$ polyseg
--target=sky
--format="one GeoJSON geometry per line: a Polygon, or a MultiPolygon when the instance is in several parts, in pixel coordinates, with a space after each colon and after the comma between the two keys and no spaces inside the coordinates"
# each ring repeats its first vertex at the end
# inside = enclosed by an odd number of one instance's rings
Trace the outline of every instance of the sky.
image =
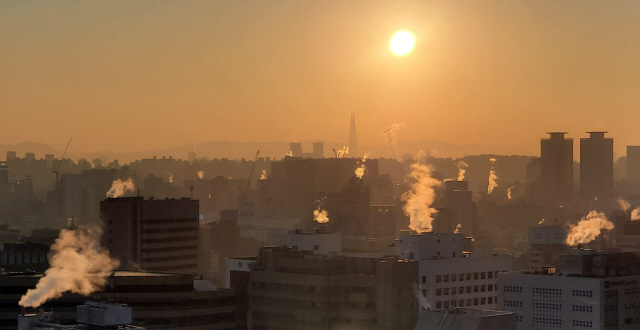
{"type": "Polygon", "coordinates": [[[572,138],[587,137],[586,131],[609,130],[619,156],[627,144],[640,146],[640,1],[362,1],[340,0],[306,1],[208,1],[9,1],[0,1],[0,145],[31,141],[46,143],[61,151],[70,137],[74,137],[74,149],[88,152],[106,150],[125,152],[213,141],[276,141],[311,140],[348,141],[350,113],[356,113],[359,144],[376,146],[385,144],[380,132],[396,121],[408,124],[398,134],[398,140],[437,140],[455,144],[515,145],[533,154],[539,154],[539,140],[549,131],[567,131],[572,138]],[[416,47],[408,56],[394,56],[387,47],[390,39],[397,30],[409,30],[416,38],[416,47]]]}

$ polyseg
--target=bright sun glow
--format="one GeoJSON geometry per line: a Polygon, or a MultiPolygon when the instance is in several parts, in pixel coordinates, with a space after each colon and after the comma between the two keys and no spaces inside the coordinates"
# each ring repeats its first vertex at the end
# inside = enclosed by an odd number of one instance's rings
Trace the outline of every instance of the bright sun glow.
{"type": "Polygon", "coordinates": [[[412,34],[406,31],[399,31],[394,34],[390,41],[389,46],[390,50],[395,54],[401,56],[405,55],[411,52],[415,44],[415,40],[412,34]]]}

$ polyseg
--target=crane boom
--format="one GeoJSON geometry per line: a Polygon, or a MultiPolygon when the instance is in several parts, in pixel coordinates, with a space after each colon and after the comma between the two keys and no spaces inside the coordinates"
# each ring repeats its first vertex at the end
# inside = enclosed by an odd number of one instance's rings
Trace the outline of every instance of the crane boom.
{"type": "Polygon", "coordinates": [[[56,184],[58,183],[59,177],[59,169],[61,165],[63,159],[67,152],[72,139],[71,137],[68,142],[60,159],[60,162],[54,167],[53,171],[55,174],[56,178],[56,184]]]}
{"type": "Polygon", "coordinates": [[[255,155],[253,164],[247,181],[247,185],[244,190],[241,187],[240,190],[241,195],[239,199],[239,200],[243,201],[246,200],[248,191],[252,180],[253,173],[254,173],[260,151],[258,150],[255,155]]]}

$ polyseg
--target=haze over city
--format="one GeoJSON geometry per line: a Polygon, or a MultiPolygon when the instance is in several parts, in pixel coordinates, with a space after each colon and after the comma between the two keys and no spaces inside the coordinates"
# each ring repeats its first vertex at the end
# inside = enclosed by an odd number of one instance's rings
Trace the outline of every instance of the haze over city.
{"type": "Polygon", "coordinates": [[[319,2],[275,1],[254,3],[246,1],[58,2],[3,1],[0,5],[0,49],[2,53],[0,91],[3,118],[0,135],[4,145],[30,141],[47,144],[61,152],[69,137],[75,138],[71,152],[131,152],[218,141],[262,142],[323,140],[346,143],[349,113],[357,114],[361,145],[383,146],[380,131],[395,121],[409,124],[401,133],[400,141],[433,140],[454,144],[509,145],[516,154],[534,155],[540,150],[534,141],[548,131],[569,131],[575,137],[584,137],[586,131],[607,130],[616,138],[616,150],[639,142],[640,100],[636,92],[640,86],[639,4],[632,2],[506,2],[489,0],[470,3],[459,1],[323,1],[319,2]],[[397,56],[388,50],[388,41],[397,30],[410,31],[415,37],[415,48],[408,56],[397,56]]]}
{"type": "Polygon", "coordinates": [[[126,1],[34,1],[0,0],[0,330],[300,330],[640,330],[640,18],[640,1],[455,1],[248,1],[244,0],[126,1]]]}

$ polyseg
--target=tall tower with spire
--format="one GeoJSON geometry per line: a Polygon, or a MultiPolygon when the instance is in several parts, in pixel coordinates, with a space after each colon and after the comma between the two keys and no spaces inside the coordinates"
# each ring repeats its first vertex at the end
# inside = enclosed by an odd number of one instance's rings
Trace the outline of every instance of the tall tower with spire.
{"type": "Polygon", "coordinates": [[[355,121],[355,114],[352,113],[351,116],[350,132],[349,139],[349,154],[355,157],[359,156],[357,140],[356,126],[355,121]]]}

